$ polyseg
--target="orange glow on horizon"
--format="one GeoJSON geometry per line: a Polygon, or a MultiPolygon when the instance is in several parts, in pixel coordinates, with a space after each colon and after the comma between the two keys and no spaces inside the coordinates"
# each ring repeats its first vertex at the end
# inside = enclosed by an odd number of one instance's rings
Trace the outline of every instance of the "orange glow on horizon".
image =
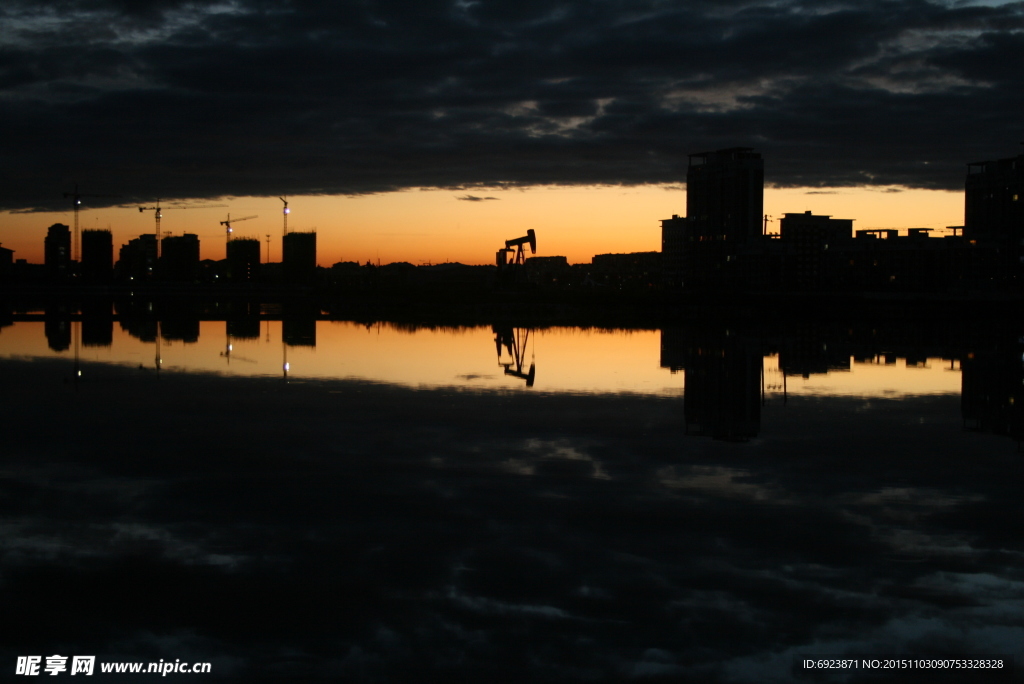
{"type": "MultiPolygon", "coordinates": [[[[339,261],[380,262],[491,264],[506,239],[520,237],[531,227],[538,235],[538,256],[565,255],[571,263],[588,263],[595,254],[660,251],[661,220],[686,213],[686,195],[681,186],[653,185],[645,186],[553,186],[465,191],[423,189],[363,196],[289,196],[289,232],[317,230],[318,264],[328,266],[339,261]],[[469,195],[480,198],[477,202],[457,199],[469,195]]],[[[768,232],[778,232],[778,220],[783,214],[807,212],[855,220],[854,229],[925,227],[939,229],[963,223],[963,193],[889,188],[765,188],[765,212],[772,217],[768,232]]],[[[218,200],[225,208],[188,210],[166,204],[160,230],[176,235],[191,233],[199,235],[202,259],[224,259],[226,235],[220,223],[229,215],[259,217],[232,225],[234,237],[255,237],[261,241],[261,259],[267,261],[267,234],[270,238],[270,262],[281,261],[282,205],[278,197],[243,197],[218,200]]],[[[32,263],[43,262],[43,238],[52,223],[74,224],[71,208],[61,213],[0,213],[0,244],[32,263]]],[[[81,209],[80,229],[112,229],[116,251],[130,239],[155,232],[153,212],[139,212],[135,204],[121,208],[81,209]]]]}

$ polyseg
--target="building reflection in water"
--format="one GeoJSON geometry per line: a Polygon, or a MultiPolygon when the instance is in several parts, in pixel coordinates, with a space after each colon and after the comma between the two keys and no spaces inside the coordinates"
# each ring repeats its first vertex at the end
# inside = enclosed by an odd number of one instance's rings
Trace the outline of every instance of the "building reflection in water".
{"type": "Polygon", "coordinates": [[[977,345],[961,359],[961,407],[964,430],[989,433],[1011,437],[1020,445],[1024,435],[1024,337],[1004,332],[977,345]]]}
{"type": "Polygon", "coordinates": [[[282,337],[285,345],[296,347],[316,347],[317,335],[316,329],[318,308],[312,305],[304,303],[288,303],[282,309],[282,337]]]}
{"type": "Polygon", "coordinates": [[[258,305],[244,304],[232,308],[225,323],[225,349],[220,353],[229,364],[233,360],[256,364],[255,360],[237,355],[234,351],[233,340],[255,340],[261,337],[261,326],[260,311],[258,305]]]}
{"type": "Polygon", "coordinates": [[[763,350],[760,340],[729,330],[713,330],[689,331],[678,328],[667,328],[662,331],[661,366],[668,368],[673,372],[685,371],[685,384],[683,406],[686,434],[711,437],[718,440],[742,442],[756,437],[760,430],[762,395],[763,350]]]}
{"type": "Polygon", "coordinates": [[[311,317],[309,318],[285,318],[282,322],[282,337],[285,344],[294,347],[316,347],[316,319],[311,317]]]}
{"type": "Polygon", "coordinates": [[[287,353],[289,347],[308,347],[315,348],[317,343],[317,336],[316,332],[318,308],[311,304],[303,302],[289,302],[283,306],[281,311],[282,321],[282,364],[283,378],[287,381],[291,368],[287,353]]]}
{"type": "Polygon", "coordinates": [[[967,335],[954,331],[947,335],[930,333],[924,339],[900,325],[890,330],[849,328],[830,330],[797,327],[757,339],[750,335],[673,327],[662,329],[660,366],[674,372],[685,371],[684,409],[686,433],[731,441],[744,441],[757,436],[760,426],[760,408],[769,394],[781,394],[784,404],[788,396],[787,377],[810,377],[851,371],[851,359],[858,365],[898,367],[901,358],[906,369],[927,368],[931,359],[941,358],[948,371],[961,372],[961,411],[964,430],[1006,436],[1024,443],[1024,335],[981,328],[971,329],[967,335]],[[778,369],[765,369],[761,355],[778,353],[778,369]]]}
{"type": "Polygon", "coordinates": [[[115,302],[115,311],[118,316],[118,322],[121,329],[131,336],[143,342],[150,343],[156,341],[158,332],[158,324],[153,305],[149,302],[142,304],[133,301],[129,302],[115,302]]]}
{"type": "Polygon", "coordinates": [[[523,370],[527,348],[530,339],[531,329],[514,327],[510,325],[492,325],[492,329],[498,358],[498,365],[502,367],[505,375],[515,377],[526,381],[526,387],[533,387],[536,377],[536,366],[532,358],[529,368],[525,373],[523,370]],[[502,357],[502,348],[506,350],[506,361],[502,357]]]}
{"type": "Polygon", "coordinates": [[[252,317],[228,319],[226,322],[226,333],[228,337],[235,339],[253,340],[259,338],[261,334],[261,321],[257,315],[252,317]]]}
{"type": "Polygon", "coordinates": [[[113,343],[113,310],[110,301],[93,301],[83,303],[81,307],[81,342],[84,347],[110,347],[113,343]]]}
{"type": "Polygon", "coordinates": [[[45,307],[44,318],[44,331],[49,349],[59,353],[70,349],[72,341],[71,320],[68,306],[59,304],[52,304],[45,307]]]}
{"type": "Polygon", "coordinates": [[[161,317],[160,322],[160,336],[164,341],[171,342],[177,341],[187,344],[194,344],[198,342],[200,329],[200,321],[198,317],[187,317],[172,316],[168,317],[161,317]]]}
{"type": "Polygon", "coordinates": [[[788,331],[779,344],[779,366],[784,376],[799,376],[807,379],[812,375],[849,371],[851,367],[851,351],[849,343],[836,335],[831,335],[813,326],[800,326],[788,331]]]}

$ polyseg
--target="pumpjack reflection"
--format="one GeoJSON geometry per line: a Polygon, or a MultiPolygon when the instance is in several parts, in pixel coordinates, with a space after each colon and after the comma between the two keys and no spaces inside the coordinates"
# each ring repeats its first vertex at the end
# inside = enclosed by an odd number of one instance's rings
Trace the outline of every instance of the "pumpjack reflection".
{"type": "Polygon", "coordinates": [[[498,360],[498,365],[503,367],[505,375],[522,379],[526,381],[526,387],[533,387],[535,381],[536,371],[535,364],[532,359],[528,371],[523,373],[526,350],[529,340],[531,329],[500,325],[492,325],[492,330],[495,335],[495,343],[498,360]],[[506,357],[512,360],[503,360],[502,355],[503,346],[507,352],[506,357]]]}

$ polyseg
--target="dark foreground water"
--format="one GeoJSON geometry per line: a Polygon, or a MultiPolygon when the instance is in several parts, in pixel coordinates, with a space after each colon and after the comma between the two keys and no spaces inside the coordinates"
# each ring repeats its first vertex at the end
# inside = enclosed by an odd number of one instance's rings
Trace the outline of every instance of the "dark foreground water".
{"type": "MultiPolygon", "coordinates": [[[[899,337],[837,353],[835,337],[776,341],[720,329],[648,331],[661,345],[650,348],[651,388],[544,388],[555,368],[540,335],[527,363],[497,367],[493,384],[481,389],[470,371],[461,383],[400,382],[351,377],[231,374],[183,369],[158,371],[148,351],[141,363],[70,358],[73,345],[57,354],[3,351],[19,323],[0,331],[0,405],[3,421],[0,467],[0,666],[14,681],[18,656],[85,656],[97,656],[92,681],[158,681],[160,674],[101,674],[101,662],[210,662],[210,674],[168,674],[171,681],[280,681],[455,682],[620,681],[764,682],[817,681],[795,665],[811,656],[929,657],[1024,657],[1024,538],[1020,535],[1023,459],[1015,438],[1022,383],[1019,338],[1000,334],[929,350],[899,337]]],[[[1008,681],[983,672],[831,673],[825,681],[1008,681]]],[[[315,354],[351,360],[351,349],[328,348],[320,331],[315,354]]],[[[394,355],[411,368],[441,357],[394,355]]],[[[501,331],[484,331],[490,357],[501,331]]],[[[600,352],[577,353],[598,371],[600,352]]],[[[274,340],[275,354],[302,353],[274,340]]]]}

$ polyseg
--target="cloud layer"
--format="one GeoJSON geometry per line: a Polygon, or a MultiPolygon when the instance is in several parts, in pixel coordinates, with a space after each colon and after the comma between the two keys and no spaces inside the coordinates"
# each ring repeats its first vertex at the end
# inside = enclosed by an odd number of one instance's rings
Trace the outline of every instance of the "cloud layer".
{"type": "Polygon", "coordinates": [[[1024,4],[990,6],[932,1],[762,2],[568,1],[372,1],[336,4],[244,0],[200,4],[175,0],[70,0],[44,4],[14,0],[0,9],[0,122],[6,140],[0,158],[0,209],[64,208],[62,192],[78,181],[83,191],[135,199],[376,192],[412,187],[472,188],[532,184],[631,184],[680,182],[690,153],[723,146],[750,145],[765,153],[767,181],[781,186],[870,184],[953,189],[962,187],[964,163],[1018,153],[1024,4]]]}

